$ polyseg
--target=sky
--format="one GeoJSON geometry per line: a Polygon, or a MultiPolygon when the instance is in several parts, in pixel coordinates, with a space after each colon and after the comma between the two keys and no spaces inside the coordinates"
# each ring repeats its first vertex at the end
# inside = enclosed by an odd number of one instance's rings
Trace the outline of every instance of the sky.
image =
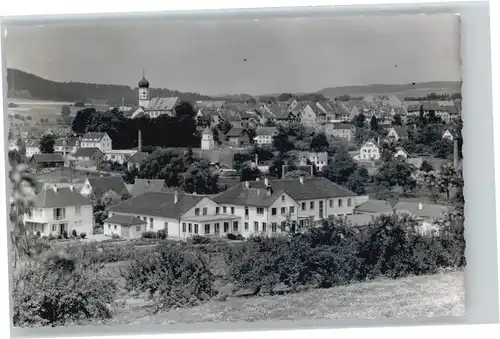
{"type": "Polygon", "coordinates": [[[7,67],[20,69],[51,80],[125,85],[136,87],[144,72],[152,88],[166,88],[212,95],[245,93],[254,95],[289,92],[299,93],[314,92],[326,87],[378,84],[403,84],[432,81],[460,81],[460,18],[451,14],[431,15],[422,14],[372,17],[293,18],[221,20],[187,21],[144,21],[92,24],[21,26],[7,28],[5,47],[7,67]]]}

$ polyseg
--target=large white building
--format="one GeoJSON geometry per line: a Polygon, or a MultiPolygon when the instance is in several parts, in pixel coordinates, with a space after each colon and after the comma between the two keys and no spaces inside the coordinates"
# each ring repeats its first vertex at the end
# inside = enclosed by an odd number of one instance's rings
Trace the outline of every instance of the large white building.
{"type": "Polygon", "coordinates": [[[206,127],[202,134],[201,147],[202,150],[210,150],[214,149],[215,145],[213,133],[209,127],[206,127]]]}
{"type": "Polygon", "coordinates": [[[93,209],[92,202],[77,192],[73,186],[62,188],[58,188],[56,185],[51,188],[48,188],[32,198],[33,208],[29,213],[24,216],[24,220],[27,230],[34,233],[40,232],[41,235],[58,234],[62,234],[65,230],[70,236],[74,229],[78,234],[84,232],[88,235],[93,234],[93,209]]]}
{"type": "Polygon", "coordinates": [[[360,152],[358,155],[354,156],[354,160],[361,161],[376,161],[380,160],[381,155],[379,146],[373,141],[368,141],[360,148],[360,152]]]}
{"type": "Polygon", "coordinates": [[[84,135],[81,140],[80,147],[83,148],[97,148],[104,153],[112,150],[112,141],[107,133],[99,132],[89,132],[84,135]]]}

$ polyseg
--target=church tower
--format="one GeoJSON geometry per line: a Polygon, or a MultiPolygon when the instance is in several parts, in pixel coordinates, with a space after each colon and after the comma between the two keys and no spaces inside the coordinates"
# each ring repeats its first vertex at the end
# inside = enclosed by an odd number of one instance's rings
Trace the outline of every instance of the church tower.
{"type": "Polygon", "coordinates": [[[201,147],[202,150],[210,150],[214,149],[215,146],[214,137],[210,128],[208,127],[206,127],[202,134],[201,147]]]}
{"type": "Polygon", "coordinates": [[[139,107],[143,107],[144,108],[148,106],[150,101],[149,88],[149,83],[147,79],[145,77],[143,71],[143,76],[141,80],[140,80],[138,84],[139,90],[139,98],[138,103],[139,107]]]}

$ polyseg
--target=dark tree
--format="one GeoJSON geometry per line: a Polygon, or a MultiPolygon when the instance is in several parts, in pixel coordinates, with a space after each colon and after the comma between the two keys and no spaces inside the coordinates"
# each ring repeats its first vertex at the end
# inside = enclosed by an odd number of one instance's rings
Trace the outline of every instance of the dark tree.
{"type": "Polygon", "coordinates": [[[351,175],[357,170],[358,166],[357,164],[347,152],[341,151],[336,154],[332,162],[327,166],[323,172],[323,176],[329,180],[336,183],[341,185],[347,183],[351,175]]]}
{"type": "Polygon", "coordinates": [[[426,160],[424,160],[421,165],[420,168],[420,170],[427,173],[433,171],[434,169],[431,163],[430,163],[426,160]]]}
{"type": "Polygon", "coordinates": [[[311,141],[310,147],[312,151],[317,152],[321,152],[328,151],[329,147],[329,144],[326,135],[323,133],[319,133],[314,135],[311,141]]]}
{"type": "Polygon", "coordinates": [[[354,118],[352,122],[357,128],[364,128],[365,126],[365,122],[366,118],[364,114],[362,113],[361,113],[354,117],[354,118]]]}
{"type": "Polygon", "coordinates": [[[72,129],[75,133],[80,134],[84,134],[88,129],[86,128],[90,125],[92,121],[94,116],[96,116],[96,110],[93,108],[87,108],[85,109],[81,109],[83,110],[77,112],[76,116],[72,123],[72,129]]]}
{"type": "Polygon", "coordinates": [[[401,115],[397,114],[395,116],[394,114],[393,121],[393,125],[398,126],[402,126],[402,124],[403,124],[401,115]]]}
{"type": "Polygon", "coordinates": [[[359,194],[365,194],[366,192],[366,185],[368,182],[370,177],[369,176],[368,170],[364,167],[360,167],[349,177],[348,182],[348,186],[354,193],[359,194]]]}
{"type": "Polygon", "coordinates": [[[40,140],[40,152],[43,153],[54,153],[54,148],[56,137],[52,134],[46,134],[45,136],[44,134],[40,140]]]}
{"type": "Polygon", "coordinates": [[[378,118],[377,120],[376,116],[372,116],[372,117],[370,121],[370,129],[373,131],[377,132],[379,131],[378,118]]]}

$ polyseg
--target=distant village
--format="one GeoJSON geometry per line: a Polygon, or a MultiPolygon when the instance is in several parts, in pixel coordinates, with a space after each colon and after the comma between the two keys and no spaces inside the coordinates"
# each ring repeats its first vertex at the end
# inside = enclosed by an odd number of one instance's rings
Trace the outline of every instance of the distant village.
{"type": "MultiPolygon", "coordinates": [[[[135,146],[127,149],[116,147],[115,132],[104,128],[76,133],[70,124],[57,127],[11,122],[9,136],[9,155],[12,162],[25,162],[31,165],[41,185],[32,195],[35,208],[24,218],[29,232],[55,237],[72,233],[129,239],[140,238],[146,232],[166,232],[169,238],[184,240],[195,235],[243,237],[260,234],[274,235],[289,227],[296,229],[312,225],[330,217],[343,217],[354,226],[363,227],[382,214],[395,212],[410,214],[420,222],[423,230],[429,229],[452,208],[456,192],[461,190],[461,99],[438,94],[412,100],[389,93],[352,98],[347,96],[316,101],[302,100],[291,94],[284,100],[277,98],[254,102],[202,101],[191,103],[198,144],[175,147],[145,143],[147,130],[139,128],[133,138],[135,146]]],[[[109,106],[103,101],[65,106],[62,113],[68,122],[77,119],[82,110],[93,108],[95,112],[115,112],[128,120],[155,119],[178,116],[182,100],[176,97],[150,97],[149,81],[144,77],[138,82],[138,101],[136,106],[109,106]]]]}

